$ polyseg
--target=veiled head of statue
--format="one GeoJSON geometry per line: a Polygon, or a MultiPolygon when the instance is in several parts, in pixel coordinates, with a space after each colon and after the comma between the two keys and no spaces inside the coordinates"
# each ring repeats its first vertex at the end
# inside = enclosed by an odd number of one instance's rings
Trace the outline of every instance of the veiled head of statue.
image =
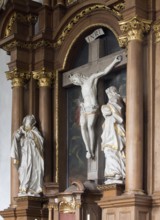
{"type": "Polygon", "coordinates": [[[89,78],[85,76],[81,73],[76,73],[74,74],[70,74],[69,77],[70,81],[75,85],[77,85],[81,86],[82,85],[84,81],[88,79],[89,78]]]}
{"type": "Polygon", "coordinates": [[[105,91],[109,99],[110,100],[115,101],[120,98],[120,96],[116,87],[112,86],[110,87],[105,90],[105,91]]]}
{"type": "Polygon", "coordinates": [[[23,121],[23,125],[26,131],[27,130],[31,130],[32,128],[36,123],[36,121],[34,115],[26,115],[28,116],[24,117],[23,121]]]}

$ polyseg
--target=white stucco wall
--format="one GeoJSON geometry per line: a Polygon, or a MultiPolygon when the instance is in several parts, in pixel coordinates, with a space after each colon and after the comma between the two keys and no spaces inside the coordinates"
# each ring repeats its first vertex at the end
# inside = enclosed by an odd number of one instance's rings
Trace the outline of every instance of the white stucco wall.
{"type": "MultiPolygon", "coordinates": [[[[0,49],[0,210],[2,210],[8,207],[10,203],[10,156],[11,136],[11,101],[12,91],[11,86],[11,82],[6,80],[5,71],[9,70],[8,69],[7,64],[8,63],[10,58],[6,53],[6,52],[0,49]]],[[[2,219],[1,216],[0,219],[2,219]]]]}

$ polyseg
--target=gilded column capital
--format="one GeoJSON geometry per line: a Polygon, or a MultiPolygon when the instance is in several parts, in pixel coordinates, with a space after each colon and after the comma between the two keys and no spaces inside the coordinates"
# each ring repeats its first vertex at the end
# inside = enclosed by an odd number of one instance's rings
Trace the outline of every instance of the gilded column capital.
{"type": "Polygon", "coordinates": [[[148,33],[150,29],[151,25],[151,21],[150,20],[146,20],[138,17],[139,16],[136,16],[130,19],[125,21],[121,21],[119,22],[120,28],[123,34],[124,34],[122,38],[122,36],[120,36],[120,40],[123,39],[124,41],[125,37],[128,42],[133,40],[137,40],[142,41],[143,39],[144,33],[148,33]]]}
{"type": "Polygon", "coordinates": [[[157,20],[153,26],[153,28],[155,35],[155,41],[156,43],[160,42],[160,18],[158,21],[157,20]]]}
{"type": "Polygon", "coordinates": [[[19,70],[16,68],[15,68],[11,71],[7,71],[6,74],[7,80],[12,80],[12,87],[23,87],[27,81],[28,80],[29,80],[31,76],[30,72],[26,72],[21,70],[19,70]]]}
{"type": "Polygon", "coordinates": [[[38,80],[39,84],[39,87],[51,87],[52,84],[54,79],[54,73],[52,72],[45,71],[47,70],[45,68],[41,68],[43,69],[39,71],[34,71],[32,72],[33,76],[34,79],[38,80]]]}

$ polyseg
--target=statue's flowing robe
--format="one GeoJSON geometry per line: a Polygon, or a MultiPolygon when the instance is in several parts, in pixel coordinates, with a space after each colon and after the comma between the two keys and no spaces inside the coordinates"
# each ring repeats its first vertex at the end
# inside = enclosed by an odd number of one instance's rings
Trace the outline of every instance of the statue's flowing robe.
{"type": "Polygon", "coordinates": [[[117,176],[117,178],[124,179],[125,177],[125,145],[126,141],[125,134],[124,123],[122,115],[122,106],[116,103],[112,103],[110,102],[105,105],[103,105],[101,110],[103,115],[105,119],[103,126],[103,130],[101,138],[102,138],[102,150],[104,151],[105,155],[105,175],[106,179],[109,178],[115,179],[113,178],[117,176]]]}
{"type": "Polygon", "coordinates": [[[18,130],[15,134],[14,134],[12,143],[11,152],[11,157],[17,161],[18,167],[17,165],[18,170],[20,183],[19,192],[22,193],[26,193],[37,194],[41,192],[42,192],[43,178],[44,174],[44,170],[43,149],[43,138],[36,127],[33,127],[32,130],[24,132],[23,130],[23,134],[20,134],[18,130]]]}

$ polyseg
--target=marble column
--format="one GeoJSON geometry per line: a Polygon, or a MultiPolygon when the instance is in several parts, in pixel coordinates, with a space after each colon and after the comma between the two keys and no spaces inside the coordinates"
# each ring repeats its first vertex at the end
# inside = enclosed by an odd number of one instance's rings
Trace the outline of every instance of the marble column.
{"type": "Polygon", "coordinates": [[[160,170],[160,161],[159,157],[160,151],[160,136],[159,132],[160,128],[160,112],[159,114],[160,108],[160,65],[159,67],[160,59],[160,18],[153,26],[155,34],[155,99],[154,101],[155,105],[155,109],[154,128],[154,153],[154,189],[154,193],[155,193],[159,192],[160,195],[160,180],[159,174],[160,170]]]}
{"type": "MultiPolygon", "coordinates": [[[[12,80],[12,134],[22,125],[22,121],[24,116],[24,87],[26,80],[28,80],[30,78],[30,74],[29,73],[19,72],[16,68],[12,71],[8,71],[6,74],[8,80],[12,80]]],[[[19,179],[17,170],[14,164],[14,161],[12,161],[11,164],[11,207],[14,207],[16,204],[14,197],[17,197],[19,189],[19,179]]]]}
{"type": "Polygon", "coordinates": [[[47,72],[44,67],[41,71],[37,72],[33,72],[33,78],[38,80],[39,84],[39,120],[40,124],[39,125],[43,135],[45,141],[44,142],[44,152],[45,170],[44,179],[45,183],[54,181],[53,180],[53,174],[52,161],[53,157],[52,146],[52,138],[51,138],[53,134],[52,133],[52,117],[51,108],[52,104],[51,87],[53,77],[53,73],[51,72],[47,72]]]}
{"type": "Polygon", "coordinates": [[[128,46],[128,51],[127,74],[127,88],[126,95],[127,93],[126,112],[126,193],[131,193],[135,194],[139,193],[143,193],[143,46],[142,48],[143,42],[143,34],[149,31],[151,22],[137,17],[133,17],[133,18],[127,21],[120,22],[120,26],[121,30],[125,35],[128,46]]]}

